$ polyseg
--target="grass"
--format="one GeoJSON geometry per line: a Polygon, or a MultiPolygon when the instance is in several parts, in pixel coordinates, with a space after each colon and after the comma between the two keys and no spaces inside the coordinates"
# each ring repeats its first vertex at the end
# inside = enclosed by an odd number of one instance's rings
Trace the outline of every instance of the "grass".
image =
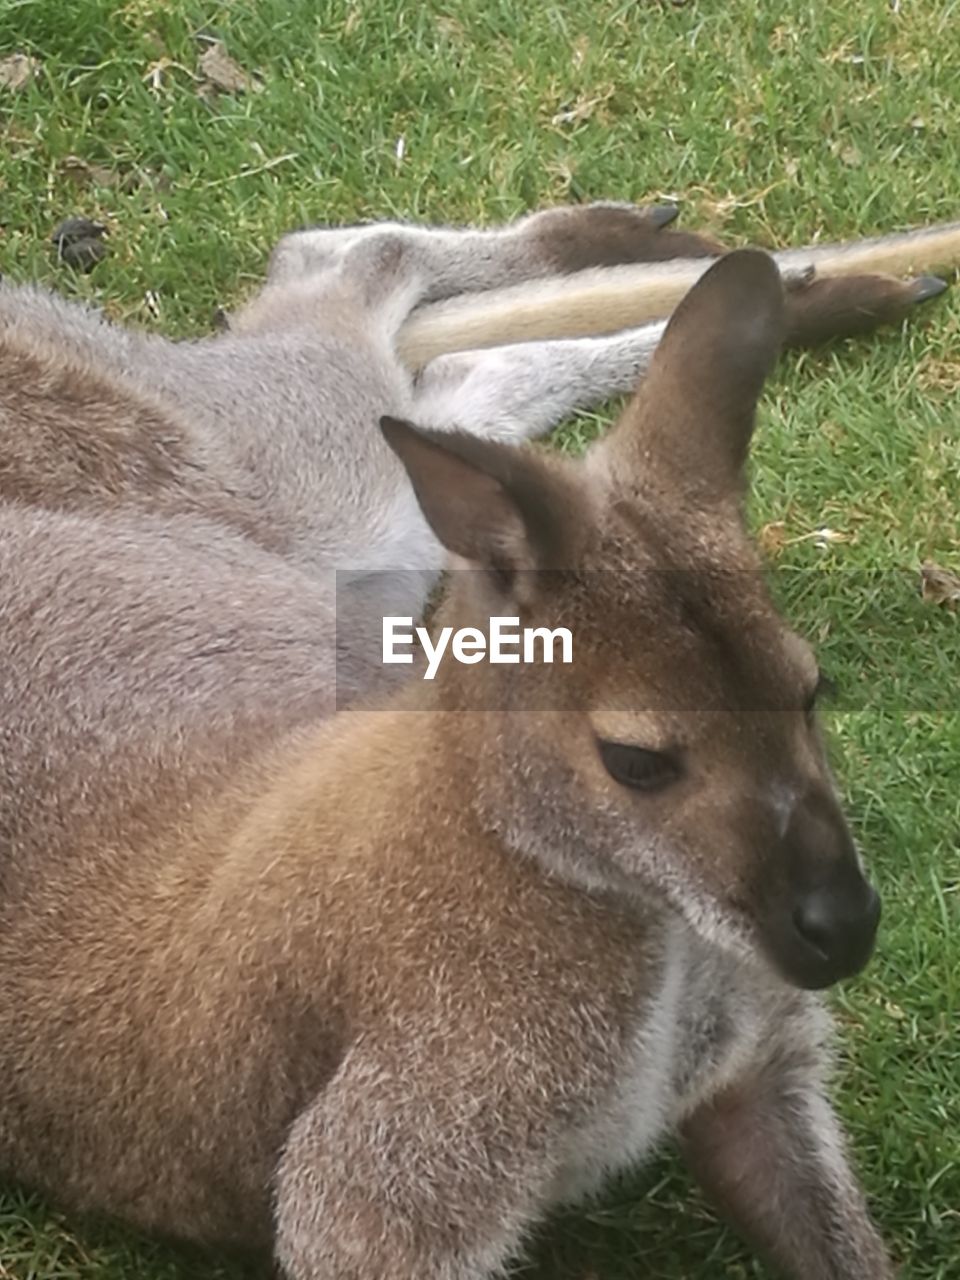
{"type": "MultiPolygon", "coordinates": [[[[422,6],[394,0],[225,0],[221,4],[181,0],[0,0],[0,57],[19,50],[39,59],[37,79],[18,94],[0,89],[0,268],[12,278],[43,280],[126,321],[181,335],[208,331],[215,307],[233,303],[259,277],[269,245],[290,225],[398,215],[417,220],[492,223],[545,203],[599,197],[680,198],[685,220],[730,238],[770,244],[863,234],[960,216],[960,138],[954,125],[960,69],[960,5],[954,0],[824,6],[809,0],[740,0],[664,5],[638,0],[443,0],[422,6]],[[85,213],[110,227],[110,255],[87,277],[54,262],[47,238],[60,217],[85,213]],[[260,78],[262,91],[213,99],[197,94],[198,39],[219,36],[240,65],[260,78]]],[[[887,907],[881,948],[868,973],[832,996],[842,1032],[837,1096],[876,1215],[911,1280],[956,1280],[960,1272],[960,725],[956,706],[960,616],[921,602],[915,573],[925,557],[960,570],[960,426],[960,302],[954,293],[899,332],[786,361],[766,396],[755,456],[753,514],[758,528],[776,527],[776,583],[789,611],[819,642],[825,666],[844,692],[831,716],[838,770],[887,907]],[[824,545],[803,536],[826,527],[843,536],[824,545]]],[[[714,1219],[668,1157],[593,1213],[560,1222],[542,1241],[534,1274],[580,1280],[587,1275],[675,1280],[766,1274],[714,1219]]],[[[116,1231],[69,1221],[12,1188],[0,1197],[0,1280],[174,1280],[219,1269],[116,1231]]],[[[609,419],[599,414],[568,429],[573,442],[609,419]]]]}

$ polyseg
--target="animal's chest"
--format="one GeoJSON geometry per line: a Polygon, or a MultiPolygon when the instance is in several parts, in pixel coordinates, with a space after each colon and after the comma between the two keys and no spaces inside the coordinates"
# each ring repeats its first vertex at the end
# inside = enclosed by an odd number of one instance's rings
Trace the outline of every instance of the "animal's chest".
{"type": "Polygon", "coordinates": [[[748,984],[738,981],[737,963],[690,940],[684,930],[671,944],[659,994],[638,1019],[612,1084],[581,1124],[568,1136],[555,1198],[568,1203],[597,1192],[609,1176],[640,1164],[696,1103],[736,1076],[754,1052],[760,1036],[761,1013],[750,999],[748,984]]]}

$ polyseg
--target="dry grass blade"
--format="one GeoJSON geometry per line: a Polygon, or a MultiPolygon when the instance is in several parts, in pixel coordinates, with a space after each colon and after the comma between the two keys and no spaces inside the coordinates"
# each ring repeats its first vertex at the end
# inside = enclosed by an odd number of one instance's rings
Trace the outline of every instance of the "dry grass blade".
{"type": "Polygon", "coordinates": [[[59,170],[62,175],[78,187],[92,186],[109,187],[114,187],[118,185],[120,180],[119,175],[103,165],[89,163],[78,156],[71,154],[66,156],[59,166],[59,170]]]}
{"type": "Polygon", "coordinates": [[[28,86],[38,73],[41,65],[37,59],[22,53],[14,53],[0,61],[0,88],[5,88],[15,92],[19,92],[28,86]]]}
{"type": "Polygon", "coordinates": [[[213,41],[198,58],[198,68],[207,86],[224,93],[242,93],[259,91],[263,86],[256,79],[243,70],[229,54],[221,41],[213,41]]]}
{"type": "Polygon", "coordinates": [[[945,569],[931,561],[925,561],[921,568],[921,592],[923,600],[928,603],[938,605],[947,605],[954,608],[960,603],[960,575],[950,570],[945,569]]]}

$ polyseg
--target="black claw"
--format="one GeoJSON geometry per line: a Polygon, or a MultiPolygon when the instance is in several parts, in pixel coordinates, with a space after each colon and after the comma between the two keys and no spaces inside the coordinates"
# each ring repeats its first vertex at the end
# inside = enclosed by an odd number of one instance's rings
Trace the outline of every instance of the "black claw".
{"type": "Polygon", "coordinates": [[[674,221],[679,213],[679,207],[674,204],[660,204],[649,207],[649,219],[655,229],[661,229],[674,221]]]}
{"type": "Polygon", "coordinates": [[[948,287],[948,282],[940,277],[928,275],[918,277],[911,282],[911,295],[914,302],[919,303],[929,300],[943,293],[948,287]]]}

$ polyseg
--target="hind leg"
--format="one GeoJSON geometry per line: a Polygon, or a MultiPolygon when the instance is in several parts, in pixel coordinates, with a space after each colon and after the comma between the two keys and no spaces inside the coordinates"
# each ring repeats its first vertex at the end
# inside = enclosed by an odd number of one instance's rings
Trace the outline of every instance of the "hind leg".
{"type": "MultiPolygon", "coordinates": [[[[605,337],[521,343],[486,349],[445,354],[429,362],[415,379],[415,415],[418,422],[439,429],[456,427],[475,434],[508,440],[534,437],[548,432],[571,414],[633,390],[646,371],[667,323],[660,321],[605,337]]],[[[807,274],[785,276],[787,329],[786,346],[812,346],[835,338],[870,332],[881,325],[902,320],[914,306],[939,294],[947,286],[934,276],[903,281],[873,274],[818,280],[807,274]]]]}
{"type": "MultiPolygon", "coordinates": [[[[439,429],[456,427],[474,434],[511,441],[545,434],[571,414],[601,403],[612,396],[632,391],[647,369],[667,323],[662,321],[605,337],[522,343],[482,350],[453,353],[435,358],[422,369],[415,382],[415,416],[419,423],[439,429]]],[[[913,306],[939,294],[946,286],[934,276],[904,281],[873,274],[818,280],[808,272],[785,275],[787,328],[787,346],[808,346],[839,337],[868,332],[881,325],[901,320],[913,306]]]]}
{"type": "Polygon", "coordinates": [[[666,324],[660,322],[607,337],[536,342],[450,354],[436,358],[422,370],[415,383],[414,417],[418,423],[438,429],[457,428],[479,436],[509,441],[535,437],[547,433],[573,413],[598,405],[612,396],[632,391],[645,372],[666,324]]]}
{"type": "Polygon", "coordinates": [[[306,328],[323,333],[330,325],[328,305],[331,290],[346,278],[356,279],[374,264],[371,282],[374,295],[381,284],[389,290],[392,273],[379,274],[386,258],[400,254],[416,270],[419,283],[405,301],[409,307],[465,293],[505,287],[543,276],[568,273],[592,267],[684,257],[709,257],[722,253],[722,247],[704,237],[667,228],[677,211],[674,206],[636,206],[611,202],[543,210],[508,226],[492,230],[428,228],[388,223],[356,228],[305,230],[284,237],[272,254],[265,289],[232,323],[233,330],[245,333],[306,328]]]}
{"type": "Polygon", "coordinates": [[[310,228],[285,235],[273,251],[268,268],[267,284],[287,284],[321,272],[356,244],[388,233],[429,245],[439,253],[455,260],[433,280],[426,302],[460,293],[506,286],[541,276],[625,263],[718,256],[725,249],[710,238],[670,228],[679,211],[675,205],[640,206],[619,202],[597,202],[578,206],[563,206],[540,211],[500,228],[484,230],[381,223],[342,228],[310,228]]]}
{"type": "Polygon", "coordinates": [[[899,322],[918,304],[939,295],[947,287],[944,281],[930,275],[903,280],[884,275],[862,274],[820,279],[811,270],[785,276],[786,297],[787,345],[800,347],[816,345],[832,339],[868,333],[885,324],[899,322]]]}

